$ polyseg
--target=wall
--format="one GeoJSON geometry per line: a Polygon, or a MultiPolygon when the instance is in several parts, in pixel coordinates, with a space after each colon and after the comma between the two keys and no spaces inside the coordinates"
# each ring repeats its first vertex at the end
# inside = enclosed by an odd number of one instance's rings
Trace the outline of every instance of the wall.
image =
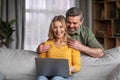
{"type": "Polygon", "coordinates": [[[92,0],[80,0],[79,2],[80,6],[79,6],[82,11],[84,12],[85,20],[84,19],[84,24],[92,29],[92,0]]]}
{"type": "Polygon", "coordinates": [[[0,1],[0,19],[1,17],[1,0],[0,1]]]}

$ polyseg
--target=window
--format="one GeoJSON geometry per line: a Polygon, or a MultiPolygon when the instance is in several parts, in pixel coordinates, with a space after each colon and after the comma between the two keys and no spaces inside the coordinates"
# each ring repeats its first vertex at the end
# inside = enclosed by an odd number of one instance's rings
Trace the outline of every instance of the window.
{"type": "Polygon", "coordinates": [[[64,15],[64,17],[67,10],[68,9],[71,7],[75,6],[76,5],[76,1],[75,3],[76,0],[26,0],[26,8],[25,12],[26,10],[25,16],[26,14],[25,31],[25,40],[24,49],[27,50],[32,50],[36,51],[36,49],[40,43],[47,40],[48,39],[47,35],[48,37],[48,32],[50,23],[52,18],[56,15],[64,15]]]}

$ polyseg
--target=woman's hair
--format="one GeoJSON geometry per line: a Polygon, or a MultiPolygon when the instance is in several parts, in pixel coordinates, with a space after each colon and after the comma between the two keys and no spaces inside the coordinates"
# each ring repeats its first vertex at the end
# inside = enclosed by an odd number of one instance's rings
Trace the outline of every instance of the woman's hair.
{"type": "Polygon", "coordinates": [[[64,40],[66,41],[69,37],[70,39],[70,37],[67,32],[66,24],[64,16],[60,15],[56,16],[52,19],[52,20],[50,24],[49,33],[48,34],[49,40],[54,39],[56,39],[56,36],[55,38],[53,30],[54,26],[54,22],[58,21],[61,22],[61,23],[65,30],[64,40]]]}
{"type": "Polygon", "coordinates": [[[80,16],[80,19],[83,20],[84,20],[84,15],[82,11],[80,11],[80,9],[76,7],[73,7],[69,9],[66,13],[66,18],[70,16],[76,17],[74,16],[80,16]]]}

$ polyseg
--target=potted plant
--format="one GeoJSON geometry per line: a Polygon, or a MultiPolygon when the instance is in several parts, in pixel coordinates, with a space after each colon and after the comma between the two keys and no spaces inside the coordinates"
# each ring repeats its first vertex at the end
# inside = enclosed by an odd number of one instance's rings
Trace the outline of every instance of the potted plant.
{"type": "Polygon", "coordinates": [[[12,35],[15,30],[14,30],[12,26],[15,22],[15,19],[10,20],[9,22],[5,21],[3,21],[0,17],[0,45],[5,45],[8,49],[10,46],[10,44],[13,40],[12,35]]]}

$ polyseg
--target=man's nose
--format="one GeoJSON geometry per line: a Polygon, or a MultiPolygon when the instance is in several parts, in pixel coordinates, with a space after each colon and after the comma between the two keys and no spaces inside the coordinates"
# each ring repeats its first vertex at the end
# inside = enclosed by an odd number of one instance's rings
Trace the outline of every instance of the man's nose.
{"type": "Polygon", "coordinates": [[[70,24],[71,29],[73,27],[75,26],[72,24],[70,24]]]}

